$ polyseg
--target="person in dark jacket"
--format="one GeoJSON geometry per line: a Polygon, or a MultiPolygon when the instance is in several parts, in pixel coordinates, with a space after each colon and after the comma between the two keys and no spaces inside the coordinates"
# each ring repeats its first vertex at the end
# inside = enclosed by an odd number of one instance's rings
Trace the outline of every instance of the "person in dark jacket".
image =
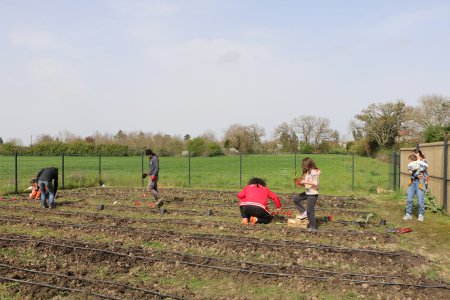
{"type": "Polygon", "coordinates": [[[48,190],[49,197],[47,206],[46,199],[46,193],[44,192],[41,193],[41,203],[44,208],[51,207],[49,208],[54,208],[55,204],[54,202],[55,196],[57,192],[58,186],[58,168],[52,167],[44,168],[40,170],[36,177],[36,181],[38,182],[39,189],[42,191],[48,190]]]}
{"type": "Polygon", "coordinates": [[[149,172],[147,173],[143,173],[143,178],[149,176],[148,191],[154,195],[155,199],[156,201],[157,199],[156,205],[159,207],[163,205],[163,199],[159,197],[158,188],[159,163],[159,159],[157,155],[150,149],[146,149],[145,153],[146,155],[149,159],[149,172]]]}

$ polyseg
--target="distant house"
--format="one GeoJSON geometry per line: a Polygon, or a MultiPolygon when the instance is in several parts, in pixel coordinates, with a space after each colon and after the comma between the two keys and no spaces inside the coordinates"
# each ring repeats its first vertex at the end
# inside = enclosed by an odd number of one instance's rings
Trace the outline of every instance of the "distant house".
{"type": "Polygon", "coordinates": [[[414,130],[408,129],[400,129],[399,131],[398,129],[397,142],[401,142],[414,140],[415,135],[413,131],[414,130]]]}

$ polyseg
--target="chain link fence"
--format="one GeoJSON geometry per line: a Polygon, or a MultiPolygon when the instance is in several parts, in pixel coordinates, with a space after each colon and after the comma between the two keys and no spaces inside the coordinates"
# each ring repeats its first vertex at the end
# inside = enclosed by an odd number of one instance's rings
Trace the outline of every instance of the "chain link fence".
{"type": "MultiPolygon", "coordinates": [[[[307,156],[312,158],[321,171],[320,182],[320,189],[322,194],[341,194],[359,191],[375,192],[379,188],[396,190],[399,185],[399,155],[394,153],[386,161],[353,155],[323,154],[294,154],[264,155],[243,155],[208,157],[160,157],[160,187],[166,187],[199,188],[229,190],[236,190],[245,186],[248,180],[253,177],[259,177],[265,179],[271,189],[282,192],[292,192],[301,190],[294,185],[293,178],[301,175],[301,160],[307,156]]],[[[90,156],[61,155],[57,156],[22,156],[15,154],[8,156],[0,156],[0,193],[19,193],[24,191],[29,185],[30,180],[44,167],[57,167],[59,171],[59,184],[62,189],[97,186],[101,185],[121,187],[143,187],[147,185],[141,177],[141,173],[148,171],[148,160],[144,155],[124,157],[90,156]]]]}

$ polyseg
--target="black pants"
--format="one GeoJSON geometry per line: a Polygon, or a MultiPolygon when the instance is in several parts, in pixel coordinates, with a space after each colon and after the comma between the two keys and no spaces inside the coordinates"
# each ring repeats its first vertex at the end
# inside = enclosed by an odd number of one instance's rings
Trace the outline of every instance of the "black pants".
{"type": "Polygon", "coordinates": [[[259,218],[257,223],[260,223],[267,224],[271,222],[273,218],[267,211],[262,208],[258,206],[250,205],[243,205],[241,206],[240,207],[240,211],[242,218],[246,218],[248,219],[252,216],[259,218]]]}
{"type": "Polygon", "coordinates": [[[309,222],[308,227],[316,229],[317,228],[316,224],[315,213],[315,205],[317,201],[318,197],[318,195],[308,195],[304,192],[292,198],[295,205],[300,212],[300,213],[304,213],[305,209],[307,212],[307,217],[309,222]],[[303,201],[307,201],[307,207],[306,210],[302,204],[303,201]]]}

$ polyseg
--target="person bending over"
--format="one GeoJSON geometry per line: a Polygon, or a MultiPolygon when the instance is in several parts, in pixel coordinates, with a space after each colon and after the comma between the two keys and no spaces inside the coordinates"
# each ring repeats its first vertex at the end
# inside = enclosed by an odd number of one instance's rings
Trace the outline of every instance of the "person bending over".
{"type": "Polygon", "coordinates": [[[50,168],[45,168],[40,170],[36,177],[36,181],[41,192],[41,203],[44,208],[51,207],[49,208],[54,208],[55,206],[54,200],[57,192],[58,186],[58,168],[52,167],[48,167],[50,168]],[[46,195],[45,191],[48,191],[49,196],[48,199],[48,206],[46,200],[46,195]]]}
{"type": "Polygon", "coordinates": [[[271,222],[273,218],[269,213],[268,204],[269,197],[274,203],[278,212],[281,208],[281,204],[278,196],[269,189],[263,179],[257,178],[256,177],[249,180],[248,185],[236,195],[240,199],[239,203],[240,211],[242,218],[242,224],[256,224],[258,223],[267,224],[271,222]]]}

